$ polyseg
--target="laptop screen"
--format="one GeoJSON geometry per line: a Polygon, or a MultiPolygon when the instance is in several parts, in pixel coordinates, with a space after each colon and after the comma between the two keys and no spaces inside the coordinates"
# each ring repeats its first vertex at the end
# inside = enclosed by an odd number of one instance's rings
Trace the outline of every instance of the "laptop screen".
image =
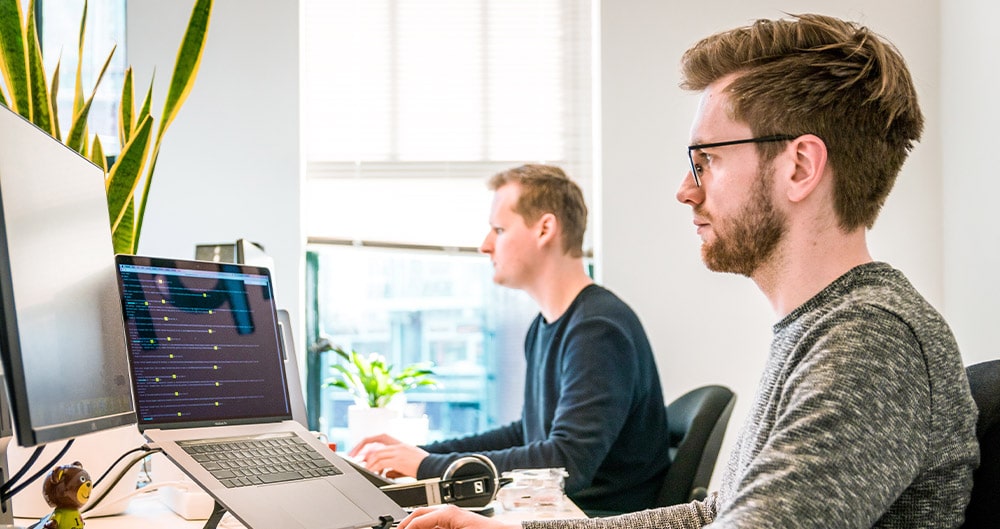
{"type": "Polygon", "coordinates": [[[245,265],[118,255],[116,260],[139,429],[188,427],[275,421],[291,418],[284,374],[270,273],[266,268],[245,265]]]}

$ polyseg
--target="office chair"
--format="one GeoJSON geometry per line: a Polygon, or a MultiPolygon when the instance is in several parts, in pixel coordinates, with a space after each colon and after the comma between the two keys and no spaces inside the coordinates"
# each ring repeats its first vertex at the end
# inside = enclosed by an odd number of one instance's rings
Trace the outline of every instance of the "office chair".
{"type": "Polygon", "coordinates": [[[724,386],[711,385],[697,388],[683,395],[667,405],[667,415],[671,462],[657,499],[657,506],[666,506],[704,499],[708,492],[707,488],[718,456],[724,434],[736,400],[735,394],[724,386]]]}
{"type": "Polygon", "coordinates": [[[1000,515],[1000,506],[997,501],[1000,496],[1000,359],[972,365],[966,368],[972,394],[979,410],[976,432],[980,447],[980,465],[974,474],[974,482],[971,499],[966,511],[966,520],[961,529],[975,529],[996,528],[1000,515]]]}

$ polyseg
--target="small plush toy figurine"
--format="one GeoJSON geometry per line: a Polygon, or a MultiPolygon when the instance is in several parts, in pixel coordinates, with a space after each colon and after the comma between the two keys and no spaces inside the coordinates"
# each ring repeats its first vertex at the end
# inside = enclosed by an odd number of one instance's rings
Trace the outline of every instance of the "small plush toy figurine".
{"type": "Polygon", "coordinates": [[[43,496],[47,503],[54,508],[53,512],[39,520],[36,524],[32,525],[30,529],[81,529],[85,526],[79,510],[88,500],[92,490],[92,484],[90,476],[82,467],[81,462],[75,462],[69,465],[62,465],[51,470],[43,485],[43,496]]]}

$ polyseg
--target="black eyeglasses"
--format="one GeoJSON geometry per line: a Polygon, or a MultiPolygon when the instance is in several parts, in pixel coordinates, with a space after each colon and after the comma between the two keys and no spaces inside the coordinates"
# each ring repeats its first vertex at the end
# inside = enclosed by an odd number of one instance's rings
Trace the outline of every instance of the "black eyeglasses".
{"type": "Polygon", "coordinates": [[[697,150],[749,143],[762,143],[784,141],[788,141],[797,138],[798,136],[779,134],[747,139],[693,145],[687,146],[691,172],[696,186],[701,187],[701,174],[703,170],[700,166],[695,163],[692,152],[697,150]]]}

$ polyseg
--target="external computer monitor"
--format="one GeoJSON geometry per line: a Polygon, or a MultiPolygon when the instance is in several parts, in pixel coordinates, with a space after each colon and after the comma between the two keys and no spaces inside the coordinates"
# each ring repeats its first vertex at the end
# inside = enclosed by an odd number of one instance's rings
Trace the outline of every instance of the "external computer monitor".
{"type": "Polygon", "coordinates": [[[0,105],[0,353],[7,400],[18,445],[27,447],[62,440],[135,422],[127,363],[124,328],[117,287],[103,170],[7,108],[0,105]]]}

